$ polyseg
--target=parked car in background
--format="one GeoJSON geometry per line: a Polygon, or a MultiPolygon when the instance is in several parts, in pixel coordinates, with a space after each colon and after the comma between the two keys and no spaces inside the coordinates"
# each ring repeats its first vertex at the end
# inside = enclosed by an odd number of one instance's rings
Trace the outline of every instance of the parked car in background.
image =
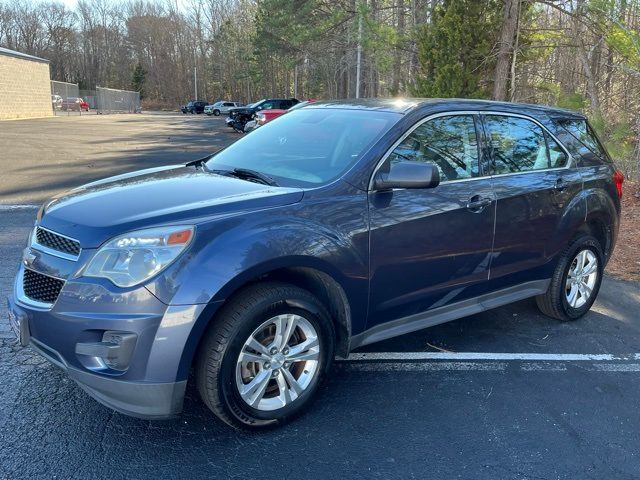
{"type": "Polygon", "coordinates": [[[213,104],[207,105],[204,109],[204,114],[218,116],[222,114],[228,114],[230,109],[233,108],[240,107],[242,103],[236,102],[222,101],[218,101],[213,104]]]}
{"type": "Polygon", "coordinates": [[[52,95],[51,96],[52,106],[53,110],[60,110],[62,109],[63,99],[60,95],[54,95],[56,94],[52,95]]]}
{"type": "Polygon", "coordinates": [[[205,108],[209,103],[205,101],[191,101],[181,107],[182,114],[202,114],[205,108]]]}
{"type": "Polygon", "coordinates": [[[247,123],[253,120],[254,115],[258,112],[263,110],[278,109],[287,110],[300,102],[296,98],[283,99],[264,99],[254,103],[241,107],[229,109],[229,116],[226,120],[226,124],[238,132],[244,132],[244,128],[247,123]]]}
{"type": "Polygon", "coordinates": [[[254,119],[247,122],[244,127],[243,132],[245,133],[249,133],[254,130],[258,128],[257,122],[255,118],[254,119]]]}
{"type": "MultiPolygon", "coordinates": [[[[312,99],[298,103],[287,110],[285,109],[275,109],[263,110],[256,113],[254,117],[256,122],[253,129],[257,128],[263,125],[288,112],[294,111],[300,108],[303,108],[308,105],[316,102],[318,100],[312,99]]],[[[247,130],[245,127],[245,131],[247,130]]]]}
{"type": "Polygon", "coordinates": [[[184,165],[162,166],[101,180],[56,196],[39,210],[9,300],[9,318],[21,341],[62,369],[96,400],[123,413],[153,420],[180,413],[188,379],[192,377],[203,401],[220,419],[236,427],[256,429],[285,423],[309,407],[334,358],[362,346],[531,297],[544,314],[561,321],[575,321],[587,313],[594,302],[617,239],[623,178],[583,115],[563,109],[488,101],[371,99],[319,103],[294,111],[210,156],[184,165]]]}
{"type": "Polygon", "coordinates": [[[67,111],[89,111],[89,104],[83,99],[79,97],[68,97],[62,101],[61,105],[61,109],[67,111]]]}

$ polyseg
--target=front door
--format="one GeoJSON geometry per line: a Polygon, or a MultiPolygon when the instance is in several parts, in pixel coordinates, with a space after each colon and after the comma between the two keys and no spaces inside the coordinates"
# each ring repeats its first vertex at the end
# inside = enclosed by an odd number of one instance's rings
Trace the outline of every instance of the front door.
{"type": "Polygon", "coordinates": [[[380,167],[387,168],[393,163],[407,160],[434,163],[440,171],[441,184],[433,189],[400,189],[369,193],[370,227],[370,264],[371,278],[368,328],[380,323],[404,317],[471,297],[483,293],[488,277],[492,247],[495,212],[495,202],[490,178],[483,175],[482,159],[478,141],[479,118],[473,115],[447,114],[424,121],[400,142],[380,167]]]}

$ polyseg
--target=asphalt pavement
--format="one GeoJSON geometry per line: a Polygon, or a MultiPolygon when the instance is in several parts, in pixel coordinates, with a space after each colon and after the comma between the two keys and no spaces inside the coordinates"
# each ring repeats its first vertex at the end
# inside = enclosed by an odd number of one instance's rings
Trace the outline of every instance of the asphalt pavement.
{"type": "MultiPolygon", "coordinates": [[[[168,421],[144,421],[117,414],[95,402],[56,368],[28,349],[17,346],[9,330],[5,304],[0,307],[0,479],[44,478],[226,478],[453,479],[640,479],[640,284],[605,278],[600,295],[591,312],[578,322],[561,323],[539,314],[532,299],[366,347],[345,361],[337,362],[310,412],[286,427],[261,433],[236,432],[217,420],[203,405],[191,384],[181,417],[168,421]]],[[[0,194],[11,201],[0,208],[0,297],[8,295],[36,208],[14,204],[40,201],[32,192],[21,193],[17,176],[13,176],[11,187],[0,194]]],[[[98,172],[129,168],[131,161],[107,159],[98,172]]],[[[51,188],[41,179],[45,191],[75,182],[72,169],[51,188]]],[[[189,135],[204,127],[206,119],[185,119],[194,125],[189,135]]],[[[172,159],[149,156],[144,165],[172,159]]],[[[197,155],[196,149],[186,149],[181,155],[197,155]]],[[[177,152],[184,144],[181,138],[174,145],[177,152]]]]}
{"type": "Polygon", "coordinates": [[[0,203],[9,204],[40,203],[57,193],[91,181],[128,171],[195,160],[222,148],[241,136],[225,126],[222,118],[203,115],[185,115],[178,113],[161,113],[157,114],[132,114],[65,116],[49,118],[3,121],[0,130],[0,203]]]}

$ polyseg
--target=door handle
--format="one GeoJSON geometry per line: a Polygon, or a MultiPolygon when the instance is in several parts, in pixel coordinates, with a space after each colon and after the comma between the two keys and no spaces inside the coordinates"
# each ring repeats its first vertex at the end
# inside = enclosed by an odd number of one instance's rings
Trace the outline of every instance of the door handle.
{"type": "Polygon", "coordinates": [[[554,190],[561,192],[568,186],[563,178],[558,178],[555,183],[554,190]]]}
{"type": "Polygon", "coordinates": [[[487,197],[482,197],[479,195],[475,195],[471,197],[467,203],[467,209],[475,213],[479,213],[486,207],[492,203],[492,199],[487,197]]]}

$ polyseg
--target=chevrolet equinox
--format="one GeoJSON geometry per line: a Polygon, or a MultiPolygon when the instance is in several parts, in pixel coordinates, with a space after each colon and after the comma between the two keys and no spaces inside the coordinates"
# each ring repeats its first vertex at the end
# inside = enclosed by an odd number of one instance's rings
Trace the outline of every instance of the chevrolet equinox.
{"type": "Polygon", "coordinates": [[[582,114],[543,106],[464,100],[371,100],[316,103],[277,119],[209,157],[191,163],[153,168],[97,181],[54,197],[40,208],[9,301],[10,319],[23,346],[28,344],[74,379],[89,395],[114,410],[141,418],[166,418],[180,413],[190,372],[204,402],[222,420],[235,427],[258,428],[284,423],[308,407],[335,355],[346,356],[354,348],[534,296],[542,313],[561,321],[577,320],[591,308],[616,241],[623,179],[582,114]]]}

